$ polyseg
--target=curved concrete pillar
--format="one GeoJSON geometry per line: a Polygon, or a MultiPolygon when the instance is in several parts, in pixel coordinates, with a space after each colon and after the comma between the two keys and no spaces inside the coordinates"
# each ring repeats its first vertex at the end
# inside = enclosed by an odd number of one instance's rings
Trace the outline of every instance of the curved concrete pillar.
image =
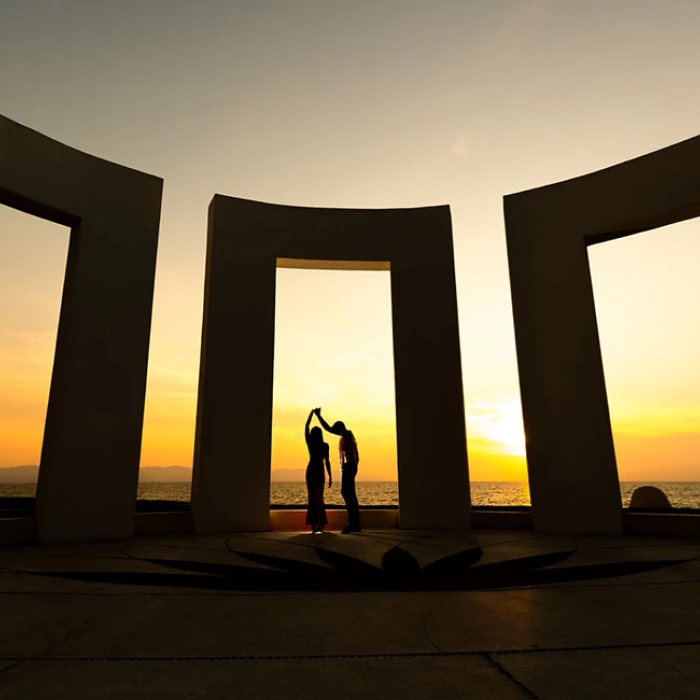
{"type": "Polygon", "coordinates": [[[619,534],[622,529],[621,501],[587,251],[588,245],[625,236],[700,215],[700,136],[664,149],[585,176],[505,197],[504,203],[512,299],[534,524],[537,530],[619,534]]]}
{"type": "Polygon", "coordinates": [[[202,532],[269,529],[269,511],[274,331],[275,279],[277,266],[341,269],[391,269],[397,425],[400,525],[406,528],[464,528],[469,526],[470,503],[451,224],[448,206],[401,210],[337,210],[281,206],[216,195],[210,205],[206,268],[202,347],[192,497],[195,530],[202,532]]]}
{"type": "Polygon", "coordinates": [[[70,227],[71,233],[42,452],[36,506],[39,539],[44,542],[114,538],[132,536],[141,441],[150,327],[162,187],[161,179],[77,151],[0,116],[0,203],[70,227]]]}

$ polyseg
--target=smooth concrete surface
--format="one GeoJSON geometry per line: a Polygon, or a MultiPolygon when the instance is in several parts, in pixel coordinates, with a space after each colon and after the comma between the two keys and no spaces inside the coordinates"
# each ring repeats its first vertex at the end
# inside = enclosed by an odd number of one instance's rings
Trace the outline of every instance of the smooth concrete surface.
{"type": "Polygon", "coordinates": [[[36,505],[38,538],[43,542],[118,538],[132,535],[143,422],[147,366],[162,187],[162,179],[82,153],[0,116],[0,203],[71,228],[71,232],[41,458],[36,505]]]}
{"type": "MultiPolygon", "coordinates": [[[[342,210],[282,206],[216,195],[209,208],[201,359],[192,492],[194,527],[197,532],[258,531],[269,528],[269,509],[276,266],[390,270],[395,373],[399,500],[399,523],[402,528],[469,528],[469,491],[461,365],[450,210],[448,206],[392,210],[342,210]]],[[[361,455],[363,435],[357,435],[361,455]]]]}
{"type": "Polygon", "coordinates": [[[620,493],[587,251],[587,246],[695,217],[700,216],[700,136],[650,154],[585,176],[504,197],[504,207],[515,333],[527,451],[529,482],[535,530],[619,534],[623,529],[620,493]]]}
{"type": "Polygon", "coordinates": [[[360,697],[435,698],[644,699],[697,698],[700,679],[700,541],[594,536],[540,536],[532,532],[395,531],[355,535],[280,533],[139,538],[114,542],[15,548],[0,552],[0,603],[4,629],[0,639],[0,696],[10,698],[177,698],[360,697]]]}

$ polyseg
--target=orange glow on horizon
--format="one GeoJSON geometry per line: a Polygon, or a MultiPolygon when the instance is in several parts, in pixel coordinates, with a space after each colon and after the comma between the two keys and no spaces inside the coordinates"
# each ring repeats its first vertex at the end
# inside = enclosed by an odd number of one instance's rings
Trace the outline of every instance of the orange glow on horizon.
{"type": "MultiPolygon", "coordinates": [[[[700,373],[696,360],[700,342],[700,327],[690,321],[689,301],[698,298],[692,243],[699,223],[693,221],[590,249],[590,258],[620,480],[638,481],[700,480],[700,373]],[[629,261],[623,277],[619,273],[619,260],[629,261]],[[663,258],[666,272],[655,262],[663,258]]],[[[397,479],[389,272],[278,270],[272,456],[272,469],[302,473],[308,460],[302,430],[309,408],[322,404],[327,420],[343,420],[356,432],[361,456],[359,479],[397,479]]],[[[69,233],[67,229],[0,206],[0,241],[5,254],[0,260],[0,275],[9,302],[0,309],[0,467],[39,463],[69,233]]],[[[202,298],[191,299],[161,265],[156,292],[141,461],[142,466],[192,465],[194,438],[202,298]],[[180,337],[181,313],[200,313],[185,341],[180,337]]],[[[513,377],[502,377],[512,347],[496,337],[495,313],[510,313],[507,299],[484,315],[481,336],[461,318],[470,476],[475,481],[524,481],[527,477],[521,409],[513,377]],[[497,369],[481,373],[491,360],[497,369]]],[[[337,438],[327,435],[335,470],[337,438]]]]}

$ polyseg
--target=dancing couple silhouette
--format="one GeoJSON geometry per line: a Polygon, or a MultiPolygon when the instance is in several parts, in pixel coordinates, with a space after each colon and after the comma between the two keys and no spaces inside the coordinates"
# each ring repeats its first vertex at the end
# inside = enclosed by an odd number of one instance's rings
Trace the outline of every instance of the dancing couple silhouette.
{"type": "Polygon", "coordinates": [[[308,502],[306,524],[312,526],[312,533],[323,532],[328,522],[324,501],[325,471],[328,475],[328,488],[333,485],[329,446],[323,439],[323,432],[319,426],[310,427],[314,414],[325,430],[340,437],[339,444],[339,459],[341,474],[341,494],[344,500],[347,512],[347,523],[340,533],[345,534],[361,532],[359,512],[355,481],[358,469],[359,455],[356,441],[352,431],[348,430],[342,420],[329,425],[323,417],[320,407],[311,410],[307,419],[304,432],[309,454],[309,462],[306,472],[306,481],[308,493],[308,502]]]}

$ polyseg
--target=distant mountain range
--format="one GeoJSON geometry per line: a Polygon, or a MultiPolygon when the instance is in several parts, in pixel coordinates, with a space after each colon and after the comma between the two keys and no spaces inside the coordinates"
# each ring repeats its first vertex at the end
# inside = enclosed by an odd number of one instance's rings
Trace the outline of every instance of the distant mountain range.
{"type": "MultiPolygon", "coordinates": [[[[139,479],[143,482],[186,482],[190,481],[192,472],[191,468],[180,466],[166,466],[162,467],[154,466],[147,466],[140,469],[139,479]]],[[[0,468],[0,483],[36,483],[39,469],[37,465],[21,465],[17,466],[0,468]]]]}
{"type": "Polygon", "coordinates": [[[38,466],[34,465],[21,465],[10,467],[0,468],[0,483],[36,483],[38,476],[38,466]]]}
{"type": "MultiPolygon", "coordinates": [[[[180,466],[145,466],[140,469],[139,482],[189,482],[193,476],[191,468],[180,466]]],[[[9,467],[0,468],[0,484],[17,483],[36,483],[38,476],[38,465],[20,465],[9,467]]],[[[282,469],[272,470],[271,479],[276,482],[299,481],[305,481],[305,468],[297,469],[282,469]]],[[[371,475],[360,474],[357,481],[386,481],[387,479],[371,475]]]]}

